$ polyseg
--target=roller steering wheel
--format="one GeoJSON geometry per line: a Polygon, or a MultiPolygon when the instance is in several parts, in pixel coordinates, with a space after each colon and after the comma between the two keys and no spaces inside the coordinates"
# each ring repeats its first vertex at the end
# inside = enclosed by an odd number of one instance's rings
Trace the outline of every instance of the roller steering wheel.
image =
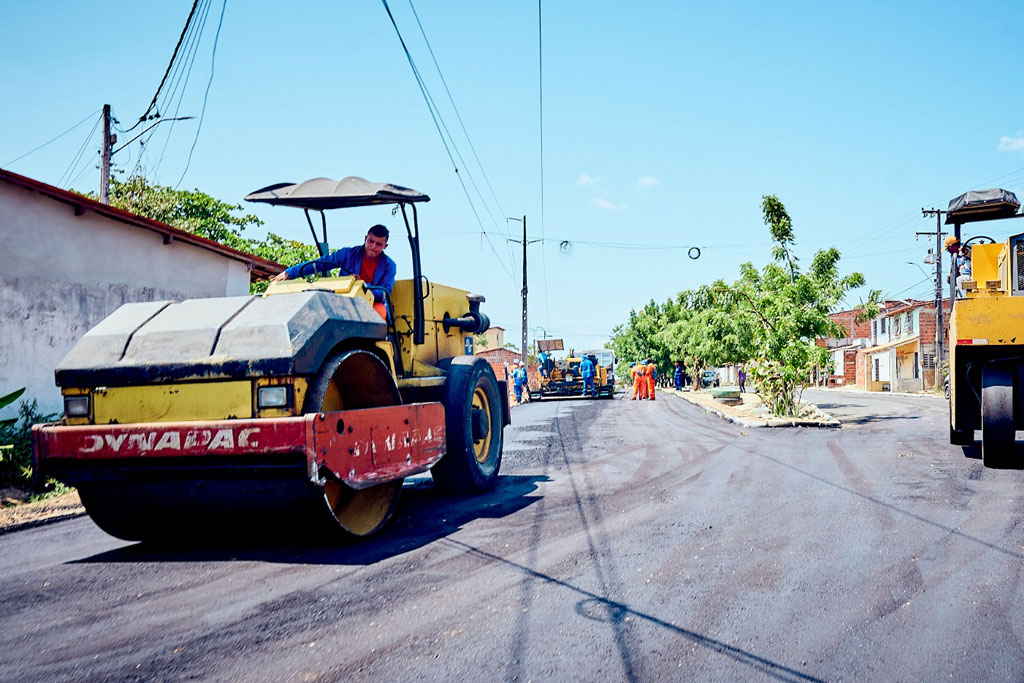
{"type": "Polygon", "coordinates": [[[961,249],[969,246],[976,242],[979,244],[991,244],[996,243],[994,239],[990,237],[982,235],[977,235],[970,238],[961,244],[961,249]]]}

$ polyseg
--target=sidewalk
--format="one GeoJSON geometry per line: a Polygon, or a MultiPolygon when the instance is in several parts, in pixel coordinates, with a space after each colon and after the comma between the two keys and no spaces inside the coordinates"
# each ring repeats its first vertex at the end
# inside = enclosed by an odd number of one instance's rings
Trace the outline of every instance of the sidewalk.
{"type": "Polygon", "coordinates": [[[842,426],[839,420],[819,410],[816,405],[801,402],[800,417],[794,418],[775,417],[769,413],[758,395],[753,393],[741,393],[742,404],[731,406],[716,401],[710,392],[701,391],[691,392],[678,391],[673,388],[658,388],[660,394],[670,394],[687,401],[707,412],[744,427],[751,428],[767,427],[771,428],[786,427],[838,428],[842,426]]]}
{"type": "Polygon", "coordinates": [[[944,395],[932,391],[924,392],[913,392],[869,391],[857,388],[855,385],[844,385],[846,386],[826,387],[807,387],[807,389],[826,392],[848,393],[856,395],[881,396],[893,396],[934,398],[946,401],[944,395]]]}

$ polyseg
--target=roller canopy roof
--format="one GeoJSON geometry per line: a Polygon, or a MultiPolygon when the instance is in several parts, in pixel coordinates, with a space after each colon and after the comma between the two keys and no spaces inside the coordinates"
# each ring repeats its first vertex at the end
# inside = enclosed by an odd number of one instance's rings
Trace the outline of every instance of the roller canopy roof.
{"type": "Polygon", "coordinates": [[[429,201],[429,197],[412,189],[386,183],[373,183],[358,177],[350,176],[338,181],[327,178],[316,178],[299,183],[281,183],[269,186],[248,194],[245,198],[248,201],[316,210],[429,201]]]}
{"type": "Polygon", "coordinates": [[[989,189],[967,192],[949,201],[946,224],[958,224],[1011,217],[1015,215],[1020,207],[1020,203],[1014,193],[1003,189],[989,189]]]}

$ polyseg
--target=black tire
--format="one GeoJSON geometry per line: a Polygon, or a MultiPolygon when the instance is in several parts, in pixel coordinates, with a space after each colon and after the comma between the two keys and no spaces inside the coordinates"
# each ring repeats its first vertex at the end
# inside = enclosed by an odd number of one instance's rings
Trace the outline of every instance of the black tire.
{"type": "Polygon", "coordinates": [[[1013,400],[1013,374],[1007,365],[998,363],[987,363],[982,369],[981,421],[982,425],[982,460],[985,467],[1003,467],[1011,457],[1015,441],[1015,434],[1013,400]]]}
{"type": "Polygon", "coordinates": [[[460,356],[438,365],[447,370],[444,405],[446,417],[447,447],[446,453],[430,471],[434,480],[442,488],[463,493],[483,492],[493,488],[497,479],[502,458],[504,421],[498,383],[490,366],[485,360],[468,356],[460,356]]]}

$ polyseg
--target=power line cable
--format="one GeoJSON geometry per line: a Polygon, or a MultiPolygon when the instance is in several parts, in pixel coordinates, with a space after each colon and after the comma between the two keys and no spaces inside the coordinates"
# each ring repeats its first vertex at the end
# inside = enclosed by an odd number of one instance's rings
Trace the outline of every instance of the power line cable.
{"type": "MultiPolygon", "coordinates": [[[[489,190],[491,196],[500,216],[506,216],[505,212],[499,201],[462,118],[426,33],[412,0],[408,0],[412,12],[449,100],[464,135],[479,169],[489,190]]],[[[511,239],[511,233],[508,226],[507,218],[505,224],[505,238],[511,239]]],[[[506,246],[509,252],[510,266],[513,259],[511,252],[511,243],[506,240],[506,246]]],[[[487,204],[474,181],[474,186],[486,208],[487,204]]],[[[500,232],[500,228],[492,213],[491,218],[500,232]]],[[[465,163],[460,159],[465,169],[465,163]]]]}
{"type": "MultiPolygon", "coordinates": [[[[164,145],[160,151],[160,155],[153,169],[154,176],[158,176],[161,166],[164,162],[164,157],[167,153],[167,148],[171,141],[171,136],[174,132],[174,127],[177,123],[178,114],[181,110],[181,103],[184,99],[193,68],[196,64],[196,57],[199,53],[199,46],[203,39],[203,35],[206,30],[206,21],[210,13],[211,0],[207,0],[202,10],[203,16],[199,23],[199,27],[194,33],[194,39],[191,43],[191,48],[185,59],[188,63],[188,67],[182,70],[183,78],[179,78],[181,92],[178,96],[178,100],[174,107],[174,115],[171,119],[171,124],[168,128],[167,135],[164,139],[164,145]]],[[[177,83],[171,93],[171,99],[178,88],[177,83]]]]}
{"type": "Polygon", "coordinates": [[[477,152],[462,118],[433,50],[412,1],[409,0],[410,7],[416,20],[442,83],[463,132],[492,197],[501,215],[505,214],[477,152]]]}
{"type": "Polygon", "coordinates": [[[59,178],[56,184],[59,187],[64,187],[65,175],[69,181],[72,177],[80,162],[81,158],[98,127],[101,119],[98,117],[73,158],[64,172],[59,178]]]}
{"type": "Polygon", "coordinates": [[[90,170],[90,167],[94,169],[100,168],[94,164],[90,166],[90,164],[86,164],[78,174],[72,179],[68,183],[66,189],[71,189],[86,172],[90,170]]]}
{"type": "Polygon", "coordinates": [[[175,186],[175,190],[181,184],[189,168],[194,150],[198,141],[205,115],[208,97],[214,76],[216,53],[225,12],[227,0],[223,0],[221,13],[215,35],[211,58],[211,68],[210,75],[204,95],[200,116],[195,137],[191,146],[186,164],[178,183],[175,186]]]}
{"type": "Polygon", "coordinates": [[[138,120],[128,131],[132,130],[143,122],[156,105],[159,96],[174,63],[180,48],[191,23],[200,0],[194,0],[192,7],[188,16],[184,27],[172,54],[171,59],[154,95],[148,107],[138,120]]]}
{"type": "Polygon", "coordinates": [[[498,254],[489,236],[484,228],[480,217],[459,171],[459,167],[456,163],[439,121],[440,113],[436,111],[433,101],[407,46],[394,17],[386,0],[381,1],[395,30],[400,43],[428,109],[446,152],[480,229],[483,237],[488,243],[494,256],[512,281],[516,281],[508,267],[498,254]]]}
{"type": "Polygon", "coordinates": [[[158,110],[165,112],[180,88],[187,84],[198,50],[212,4],[212,0],[202,0],[197,16],[193,19],[181,58],[177,60],[169,84],[157,105],[158,110]]]}
{"type": "MultiPolygon", "coordinates": [[[[545,192],[544,169],[544,155],[543,74],[542,8],[542,0],[538,0],[538,54],[539,132],[540,154],[540,209],[541,239],[545,240],[545,192]]],[[[550,326],[550,312],[546,264],[546,251],[542,242],[541,251],[545,302],[546,322],[550,326]]]]}
{"type": "MultiPolygon", "coordinates": [[[[439,121],[459,163],[457,167],[462,169],[469,180],[476,194],[497,231],[501,234],[502,230],[488,203],[485,199],[473,175],[472,171],[466,163],[453,136],[450,131],[443,116],[428,89],[427,90],[427,96],[431,105],[436,113],[439,121]]],[[[509,264],[510,268],[514,268],[513,261],[511,254],[511,249],[509,249],[509,264]]],[[[429,42],[426,39],[425,33],[420,25],[421,30],[429,50],[430,48],[429,42]]],[[[443,73],[442,75],[435,59],[435,65],[442,80],[444,82],[443,73]]],[[[511,237],[506,230],[506,237],[511,237]]],[[[508,247],[508,241],[505,246],[508,247]]],[[[413,8],[414,14],[416,10],[413,8]]],[[[458,116],[457,108],[456,115],[458,116]]],[[[468,134],[467,141],[469,141],[468,134]]],[[[471,140],[470,145],[472,146],[471,140]]]]}
{"type": "Polygon", "coordinates": [[[0,168],[4,168],[23,159],[36,152],[68,134],[83,124],[87,121],[101,112],[101,110],[96,110],[79,121],[66,130],[44,143],[21,155],[1,165],[0,168]]]}

